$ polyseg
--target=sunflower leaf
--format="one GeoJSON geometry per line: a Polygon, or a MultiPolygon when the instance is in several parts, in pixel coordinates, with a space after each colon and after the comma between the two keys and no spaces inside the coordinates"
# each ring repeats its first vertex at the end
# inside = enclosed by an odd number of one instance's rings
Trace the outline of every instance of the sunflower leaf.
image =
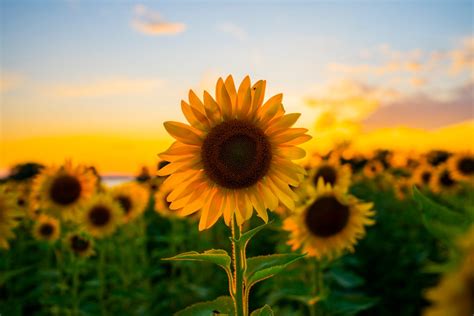
{"type": "Polygon", "coordinates": [[[263,229],[269,225],[270,225],[274,222],[272,221],[267,222],[269,223],[265,223],[244,233],[242,234],[238,240],[233,240],[236,242],[240,243],[241,247],[245,250],[245,248],[250,240],[259,232],[263,229]]]}
{"type": "MultiPolygon", "coordinates": [[[[228,296],[221,296],[213,301],[203,302],[198,303],[190,306],[174,314],[176,316],[210,316],[217,315],[221,316],[228,315],[234,315],[234,308],[232,299],[228,296]]],[[[265,313],[260,315],[266,315],[265,313]]]]}
{"type": "Polygon", "coordinates": [[[251,316],[273,316],[274,314],[270,306],[266,305],[263,306],[263,307],[253,311],[250,315],[251,316]]]}
{"type": "Polygon", "coordinates": [[[279,273],[287,267],[290,264],[304,257],[306,255],[296,254],[273,254],[273,255],[253,257],[247,259],[247,268],[245,274],[245,278],[249,287],[261,281],[274,276],[279,273]]]}
{"type": "Polygon", "coordinates": [[[225,250],[219,249],[212,249],[200,253],[193,251],[182,253],[170,258],[168,258],[162,260],[181,261],[199,261],[210,262],[218,265],[224,269],[224,270],[230,274],[230,270],[231,258],[225,250]]]}
{"type": "Polygon", "coordinates": [[[422,221],[427,230],[435,237],[448,243],[451,243],[457,235],[465,231],[470,225],[468,217],[451,210],[444,206],[437,203],[425,196],[415,187],[413,187],[413,196],[419,207],[422,211],[422,221]]]}

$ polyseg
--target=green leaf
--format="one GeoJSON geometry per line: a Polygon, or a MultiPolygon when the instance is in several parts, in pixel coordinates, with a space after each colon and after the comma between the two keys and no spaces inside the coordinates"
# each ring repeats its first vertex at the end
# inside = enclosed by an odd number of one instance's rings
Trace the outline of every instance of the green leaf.
{"type": "Polygon", "coordinates": [[[175,316],[215,316],[234,315],[234,308],[232,299],[228,296],[223,296],[218,298],[213,301],[203,302],[192,305],[179,312],[175,313],[175,316]]]}
{"type": "Polygon", "coordinates": [[[342,268],[333,268],[330,270],[330,274],[335,281],[340,285],[345,288],[352,288],[363,285],[364,283],[364,279],[357,275],[349,271],[341,269],[342,268]]]}
{"type": "Polygon", "coordinates": [[[245,277],[247,281],[249,287],[253,286],[254,284],[263,280],[271,277],[279,273],[284,269],[290,264],[299,259],[303,258],[306,254],[273,254],[273,255],[253,257],[247,259],[247,268],[245,273],[245,277]]]}
{"type": "Polygon", "coordinates": [[[24,268],[14,269],[16,270],[2,271],[2,273],[0,275],[0,286],[3,286],[6,282],[10,280],[10,279],[22,274],[32,268],[33,267],[22,267],[24,268]]]}
{"type": "Polygon", "coordinates": [[[250,315],[251,316],[273,316],[274,314],[270,306],[266,305],[261,308],[253,311],[250,315]]]}
{"type": "Polygon", "coordinates": [[[222,267],[226,272],[230,273],[230,269],[231,259],[227,252],[221,249],[213,249],[202,252],[204,253],[199,253],[195,251],[188,252],[182,253],[170,258],[163,259],[163,260],[184,261],[199,261],[210,262],[218,265],[222,267]]]}
{"type": "Polygon", "coordinates": [[[459,234],[464,232],[469,227],[470,223],[467,216],[458,213],[451,210],[446,207],[435,202],[425,196],[414,186],[413,191],[414,200],[418,203],[419,207],[423,211],[422,220],[424,225],[431,234],[435,237],[449,243],[459,234]]]}
{"type": "Polygon", "coordinates": [[[246,232],[240,236],[239,240],[233,240],[236,242],[240,243],[241,246],[244,251],[248,243],[256,234],[269,225],[271,225],[273,221],[269,221],[271,222],[265,223],[263,224],[246,232]]]}
{"type": "Polygon", "coordinates": [[[330,311],[332,315],[354,315],[361,311],[365,310],[375,305],[378,301],[378,299],[361,295],[355,294],[334,294],[329,297],[325,304],[330,311]]]}

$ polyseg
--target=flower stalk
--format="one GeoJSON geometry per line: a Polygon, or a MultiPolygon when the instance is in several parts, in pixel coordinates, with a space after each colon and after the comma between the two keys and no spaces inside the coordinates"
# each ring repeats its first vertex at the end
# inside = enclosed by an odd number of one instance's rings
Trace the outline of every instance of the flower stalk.
{"type": "Polygon", "coordinates": [[[234,218],[232,226],[232,258],[234,271],[233,272],[233,284],[231,294],[232,299],[233,299],[236,316],[248,316],[248,299],[246,296],[246,287],[244,279],[244,276],[246,268],[246,263],[245,246],[240,243],[241,229],[234,218]]]}

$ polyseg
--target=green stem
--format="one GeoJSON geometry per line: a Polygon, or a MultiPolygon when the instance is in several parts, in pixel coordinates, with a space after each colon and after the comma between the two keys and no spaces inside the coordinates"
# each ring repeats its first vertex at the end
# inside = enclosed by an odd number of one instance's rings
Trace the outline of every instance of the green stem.
{"type": "Polygon", "coordinates": [[[99,262],[98,267],[99,289],[99,300],[101,309],[101,313],[103,316],[107,315],[107,312],[105,304],[105,296],[104,298],[105,290],[105,242],[101,244],[101,249],[99,249],[99,262]]]}
{"type": "Polygon", "coordinates": [[[241,234],[241,230],[234,217],[232,228],[232,248],[233,258],[234,276],[233,280],[234,282],[232,291],[231,295],[233,300],[236,313],[236,316],[248,316],[248,301],[246,295],[246,287],[244,283],[244,275],[246,268],[245,250],[239,241],[241,234]]]}
{"type": "Polygon", "coordinates": [[[73,268],[72,291],[73,311],[73,315],[75,316],[79,315],[79,299],[78,295],[79,287],[79,273],[78,260],[77,258],[73,258],[73,268]]]}
{"type": "MultiPolygon", "coordinates": [[[[321,264],[318,260],[314,258],[310,258],[311,266],[310,264],[311,274],[311,293],[313,298],[315,298],[321,294],[323,283],[322,275],[321,264]]],[[[310,316],[315,316],[319,314],[318,311],[318,302],[314,302],[308,306],[310,310],[310,316]]]]}

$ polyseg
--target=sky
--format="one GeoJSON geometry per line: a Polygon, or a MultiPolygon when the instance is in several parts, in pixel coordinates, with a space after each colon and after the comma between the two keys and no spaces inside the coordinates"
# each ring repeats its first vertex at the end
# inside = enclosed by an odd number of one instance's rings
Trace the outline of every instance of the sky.
{"type": "Polygon", "coordinates": [[[161,123],[168,120],[183,121],[179,100],[187,98],[188,90],[193,89],[201,96],[203,88],[213,91],[217,78],[231,74],[237,82],[248,74],[252,80],[267,79],[267,96],[282,92],[285,110],[303,113],[299,124],[309,128],[314,138],[311,146],[324,150],[336,142],[347,138],[363,147],[396,145],[407,149],[437,147],[461,150],[472,145],[461,134],[474,138],[474,64],[473,1],[285,1],[156,1],[152,2],[71,0],[67,1],[2,1],[0,5],[0,60],[1,126],[0,171],[6,170],[16,163],[33,160],[48,164],[70,159],[98,166],[103,173],[136,173],[142,164],[154,165],[160,152],[171,142],[161,123]],[[414,139],[425,140],[423,144],[413,143],[414,139]]]}

